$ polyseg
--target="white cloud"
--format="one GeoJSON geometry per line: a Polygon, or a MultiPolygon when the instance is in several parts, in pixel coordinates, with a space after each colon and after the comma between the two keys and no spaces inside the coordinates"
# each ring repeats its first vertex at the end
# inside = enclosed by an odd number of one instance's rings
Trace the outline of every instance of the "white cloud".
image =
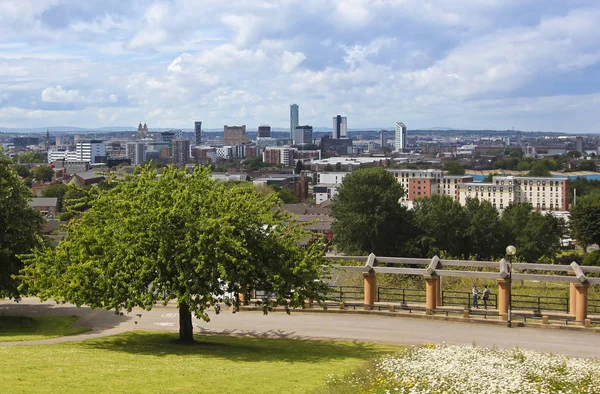
{"type": "Polygon", "coordinates": [[[52,103],[76,103],[85,101],[85,97],[80,94],[78,89],[68,90],[64,89],[59,84],[55,87],[50,87],[43,90],[41,94],[42,101],[52,103]]]}

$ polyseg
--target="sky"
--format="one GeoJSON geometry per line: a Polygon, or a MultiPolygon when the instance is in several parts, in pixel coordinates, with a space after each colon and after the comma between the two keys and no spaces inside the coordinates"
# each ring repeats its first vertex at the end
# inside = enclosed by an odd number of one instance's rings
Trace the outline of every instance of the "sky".
{"type": "Polygon", "coordinates": [[[348,128],[394,128],[394,121],[403,121],[410,129],[437,127],[504,130],[511,129],[573,133],[600,133],[600,32],[600,2],[594,0],[251,0],[0,0],[0,127],[24,128],[54,126],[92,127],[135,126],[141,121],[152,127],[192,128],[197,119],[208,129],[231,125],[289,127],[289,104],[300,105],[300,123],[329,128],[336,113],[348,117],[348,128]]]}

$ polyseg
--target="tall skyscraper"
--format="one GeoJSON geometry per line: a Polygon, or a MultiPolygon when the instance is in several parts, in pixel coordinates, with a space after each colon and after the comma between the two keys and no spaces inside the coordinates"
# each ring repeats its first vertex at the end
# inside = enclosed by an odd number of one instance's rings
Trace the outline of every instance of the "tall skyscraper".
{"type": "Polygon", "coordinates": [[[145,155],[146,151],[146,145],[142,142],[128,142],[126,145],[126,155],[131,161],[131,165],[139,165],[144,163],[146,159],[145,155]]]}
{"type": "Polygon", "coordinates": [[[336,115],[338,116],[333,117],[333,126],[332,139],[338,139],[347,138],[347,118],[340,115],[336,115]]]}
{"type": "Polygon", "coordinates": [[[238,126],[230,126],[224,125],[224,145],[233,146],[237,145],[241,145],[249,141],[246,136],[246,125],[238,126]]]}
{"type": "Polygon", "coordinates": [[[202,127],[202,123],[201,121],[197,121],[195,122],[194,122],[195,142],[195,146],[200,146],[201,144],[202,127]]]}
{"type": "Polygon", "coordinates": [[[313,142],[313,130],[312,126],[306,125],[304,126],[299,126],[295,128],[294,143],[297,145],[312,144],[313,142]]]}
{"type": "Polygon", "coordinates": [[[387,134],[386,130],[381,130],[380,133],[380,144],[382,148],[386,146],[387,144],[387,134]]]}
{"type": "Polygon", "coordinates": [[[190,154],[190,141],[183,139],[177,139],[173,141],[173,157],[175,164],[186,164],[189,162],[190,154]]]}
{"type": "Polygon", "coordinates": [[[294,139],[294,135],[296,128],[299,124],[299,107],[297,104],[293,104],[291,105],[290,106],[290,139],[294,139]]]}
{"type": "Polygon", "coordinates": [[[403,152],[406,147],[406,141],[407,129],[406,125],[402,122],[396,122],[395,131],[395,151],[398,152],[403,152]]]}
{"type": "Polygon", "coordinates": [[[267,125],[262,125],[258,127],[258,138],[270,138],[271,136],[271,127],[267,125]]]}

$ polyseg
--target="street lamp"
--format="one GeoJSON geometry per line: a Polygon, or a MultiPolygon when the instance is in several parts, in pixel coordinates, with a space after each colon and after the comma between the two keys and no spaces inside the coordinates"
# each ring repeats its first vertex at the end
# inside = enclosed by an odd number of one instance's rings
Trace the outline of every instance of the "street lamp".
{"type": "Polygon", "coordinates": [[[507,327],[511,328],[512,324],[511,320],[512,306],[512,258],[516,253],[516,249],[514,245],[510,245],[506,247],[506,255],[508,256],[509,268],[509,299],[508,312],[507,327]]]}

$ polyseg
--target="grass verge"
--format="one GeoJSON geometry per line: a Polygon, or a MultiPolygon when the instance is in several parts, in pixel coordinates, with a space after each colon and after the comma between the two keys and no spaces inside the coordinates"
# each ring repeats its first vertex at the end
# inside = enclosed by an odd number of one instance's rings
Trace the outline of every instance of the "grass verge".
{"type": "Polygon", "coordinates": [[[66,387],[70,393],[170,393],[304,393],[322,390],[329,375],[346,373],[363,364],[365,360],[375,358],[401,349],[394,346],[348,342],[215,336],[196,336],[196,345],[183,345],[176,342],[177,334],[136,331],[111,337],[80,342],[51,345],[0,347],[0,360],[12,360],[0,369],[0,392],[26,392],[47,393],[64,392],[66,387]]]}
{"type": "Polygon", "coordinates": [[[0,315],[0,342],[13,341],[37,340],[77,334],[90,330],[87,328],[83,328],[69,327],[80,317],[74,316],[26,316],[0,315]]]}

